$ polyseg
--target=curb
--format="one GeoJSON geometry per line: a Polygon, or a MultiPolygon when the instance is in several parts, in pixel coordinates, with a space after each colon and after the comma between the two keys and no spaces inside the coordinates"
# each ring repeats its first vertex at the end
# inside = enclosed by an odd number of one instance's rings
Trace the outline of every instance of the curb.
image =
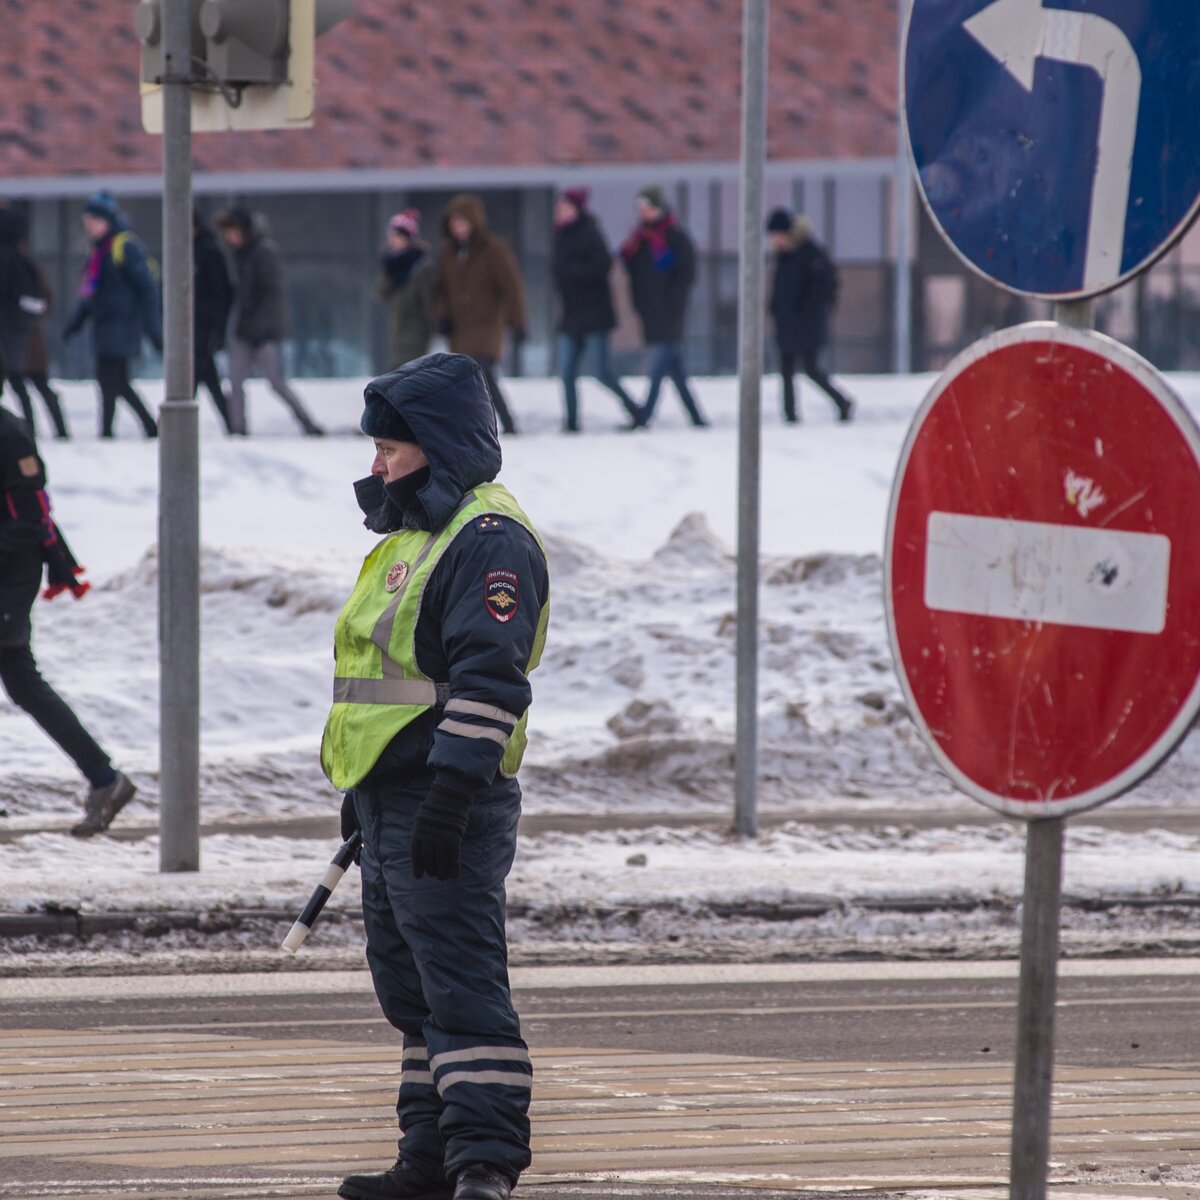
{"type": "MultiPolygon", "coordinates": [[[[0,913],[0,940],[68,936],[83,941],[97,935],[125,932],[153,938],[177,931],[219,933],[267,923],[290,927],[296,917],[295,911],[238,908],[207,911],[169,910],[119,911],[89,913],[70,910],[23,913],[0,913]]],[[[831,913],[855,911],[917,915],[941,912],[1015,911],[1021,902],[1019,897],[930,896],[843,898],[814,896],[769,905],[761,902],[727,903],[716,901],[688,911],[688,916],[706,915],[721,919],[742,919],[781,922],[820,918],[831,913]]],[[[516,903],[509,906],[508,918],[548,924],[575,919],[637,918],[653,912],[679,912],[676,904],[604,906],[585,905],[539,906],[516,903]]],[[[1062,910],[1086,913],[1111,912],[1125,909],[1141,911],[1200,908],[1200,893],[1181,893],[1177,895],[1063,896],[1062,910]]],[[[323,916],[324,925],[358,914],[330,909],[323,916]]]]}

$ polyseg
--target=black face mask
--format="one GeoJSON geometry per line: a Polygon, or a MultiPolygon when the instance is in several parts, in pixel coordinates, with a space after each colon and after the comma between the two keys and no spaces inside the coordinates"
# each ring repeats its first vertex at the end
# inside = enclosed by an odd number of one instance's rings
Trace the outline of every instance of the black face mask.
{"type": "Polygon", "coordinates": [[[403,529],[428,529],[428,519],[423,507],[416,499],[417,493],[430,479],[430,468],[425,467],[386,484],[380,475],[370,475],[353,483],[357,502],[365,515],[364,526],[372,532],[383,534],[396,532],[403,529]]]}

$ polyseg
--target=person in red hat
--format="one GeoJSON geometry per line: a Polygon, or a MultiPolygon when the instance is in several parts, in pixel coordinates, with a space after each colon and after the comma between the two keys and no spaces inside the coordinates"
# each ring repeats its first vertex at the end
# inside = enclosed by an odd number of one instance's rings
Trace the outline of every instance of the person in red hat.
{"type": "Polygon", "coordinates": [[[375,296],[387,305],[389,369],[393,369],[428,353],[435,328],[433,294],[436,277],[436,264],[428,245],[420,239],[420,212],[413,207],[392,215],[388,224],[385,246],[375,284],[375,296]]]}
{"type": "Polygon", "coordinates": [[[619,399],[632,427],[639,426],[640,411],[611,367],[608,336],[617,323],[610,286],[612,257],[598,222],[588,210],[589,190],[581,187],[565,190],[557,199],[554,212],[553,275],[560,302],[559,335],[559,367],[563,384],[565,408],[563,431],[572,433],[580,431],[577,380],[584,361],[590,361],[594,377],[619,399]]]}

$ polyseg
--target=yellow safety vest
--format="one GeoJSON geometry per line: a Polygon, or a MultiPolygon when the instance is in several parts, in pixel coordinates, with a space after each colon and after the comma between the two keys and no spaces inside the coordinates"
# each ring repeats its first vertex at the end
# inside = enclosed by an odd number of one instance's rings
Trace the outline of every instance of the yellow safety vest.
{"type": "MultiPolygon", "coordinates": [[[[434,705],[445,705],[448,710],[492,716],[516,722],[509,737],[491,728],[484,734],[506,745],[500,769],[506,777],[516,776],[525,748],[527,712],[517,715],[471,701],[449,699],[447,684],[433,681],[423,674],[416,661],[415,632],[425,587],[443,554],[466,525],[491,513],[517,522],[543,543],[509,491],[501,484],[488,482],[469,492],[446,526],[437,532],[404,531],[388,536],[366,557],[355,588],[335,624],[335,672],[332,707],[324,731],[320,756],[324,773],[339,790],[353,788],[365,778],[394,736],[434,705]]],[[[549,609],[548,601],[542,607],[526,675],[538,665],[544,646],[549,609]]]]}

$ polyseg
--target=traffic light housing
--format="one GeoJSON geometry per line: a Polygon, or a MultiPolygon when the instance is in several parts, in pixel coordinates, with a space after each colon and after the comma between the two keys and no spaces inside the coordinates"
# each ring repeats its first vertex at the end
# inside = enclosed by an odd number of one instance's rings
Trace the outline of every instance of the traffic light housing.
{"type": "MultiPolygon", "coordinates": [[[[192,124],[195,131],[311,126],[315,100],[315,39],[351,14],[354,0],[190,0],[192,51],[192,124]]],[[[135,13],[135,26],[142,42],[143,126],[150,132],[162,132],[161,89],[155,86],[162,77],[161,0],[142,0],[135,13]]]]}

